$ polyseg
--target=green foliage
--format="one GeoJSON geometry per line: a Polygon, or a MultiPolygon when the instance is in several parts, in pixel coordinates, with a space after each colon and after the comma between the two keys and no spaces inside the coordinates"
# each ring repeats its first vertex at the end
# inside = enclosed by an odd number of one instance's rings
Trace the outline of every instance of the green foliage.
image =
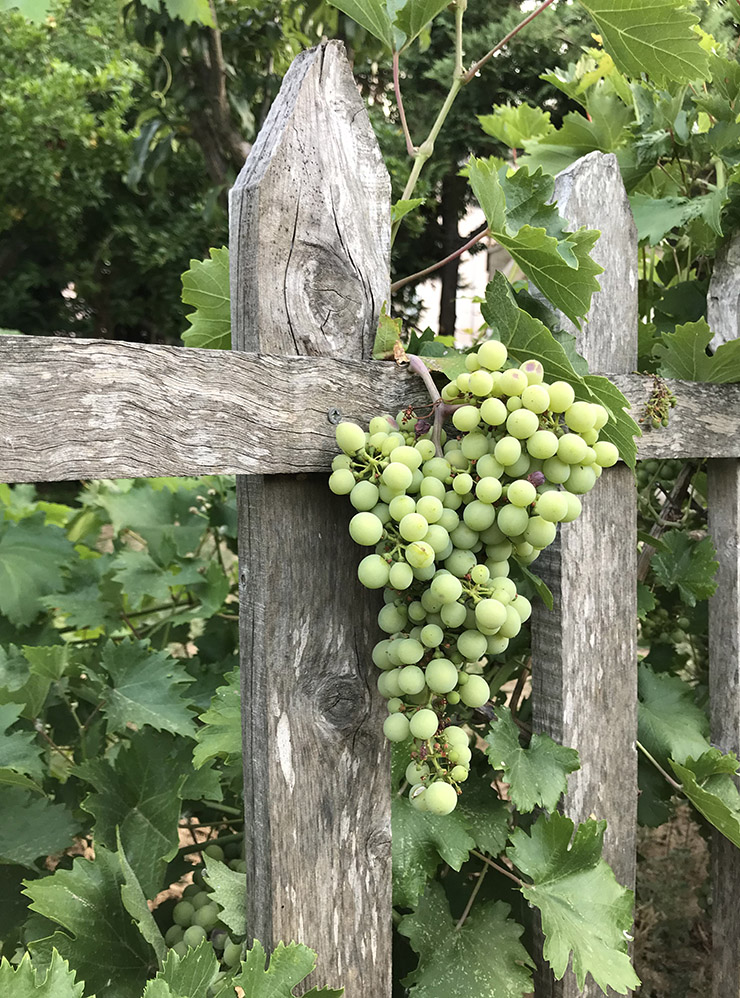
{"type": "Polygon", "coordinates": [[[697,600],[707,600],[717,588],[714,579],[718,564],[715,560],[716,553],[710,538],[706,537],[697,542],[682,532],[670,532],[664,539],[664,547],[653,556],[653,567],[658,581],[669,591],[677,587],[683,601],[689,606],[695,606],[697,600]]]}
{"type": "Polygon", "coordinates": [[[700,813],[717,829],[736,846],[740,849],[740,793],[731,777],[738,772],[738,759],[733,755],[724,755],[716,749],[712,748],[695,760],[689,757],[684,765],[671,761],[672,769],[681,782],[683,792],[700,813]]]}
{"type": "Polygon", "coordinates": [[[231,344],[231,331],[229,265],[228,248],[210,249],[210,259],[203,261],[191,260],[190,269],[182,275],[182,299],[184,303],[195,307],[196,311],[187,317],[191,327],[181,335],[186,346],[229,349],[231,344]]]}
{"type": "Polygon", "coordinates": [[[61,957],[58,952],[54,951],[48,968],[44,971],[35,970],[27,953],[15,968],[4,957],[0,962],[0,985],[4,994],[18,998],[81,998],[85,987],[84,982],[75,983],[75,974],[61,957]]]}
{"type": "Polygon", "coordinates": [[[229,929],[237,935],[242,934],[246,923],[246,900],[243,875],[232,870],[225,864],[213,858],[205,856],[206,869],[205,878],[212,890],[212,898],[221,908],[220,919],[229,929]]]}
{"type": "Polygon", "coordinates": [[[735,383],[740,381],[740,340],[732,340],[721,345],[711,357],[706,351],[713,335],[703,317],[697,321],[676,325],[673,331],[664,333],[661,340],[653,346],[653,356],[658,360],[658,373],[665,377],[694,381],[706,381],[716,383],[735,383]]]}
{"type": "MultiPolygon", "coordinates": [[[[316,967],[316,953],[304,945],[293,943],[287,944],[279,943],[269,959],[269,967],[266,968],[266,954],[260,943],[255,940],[253,946],[246,954],[242,964],[240,973],[234,977],[233,984],[242,987],[245,993],[245,998],[291,998],[293,989],[304,980],[316,967]]],[[[341,998],[345,989],[313,988],[306,993],[306,998],[341,998]]]]}

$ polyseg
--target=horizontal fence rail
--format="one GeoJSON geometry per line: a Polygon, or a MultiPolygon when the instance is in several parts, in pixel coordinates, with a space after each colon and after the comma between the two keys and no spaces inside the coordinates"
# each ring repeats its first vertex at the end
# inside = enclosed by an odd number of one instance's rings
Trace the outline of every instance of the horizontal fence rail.
{"type": "MultiPolygon", "coordinates": [[[[430,402],[419,379],[392,363],[303,356],[279,356],[96,340],[0,336],[0,482],[218,474],[289,474],[327,471],[336,451],[333,420],[367,421],[383,407],[394,412],[410,404],[422,407],[430,402]]],[[[740,385],[722,385],[666,380],[678,400],[667,427],[648,431],[638,441],[638,457],[736,457],[740,448],[740,385]]],[[[652,376],[608,375],[629,399],[634,417],[638,420],[654,386],[652,376]]]]}

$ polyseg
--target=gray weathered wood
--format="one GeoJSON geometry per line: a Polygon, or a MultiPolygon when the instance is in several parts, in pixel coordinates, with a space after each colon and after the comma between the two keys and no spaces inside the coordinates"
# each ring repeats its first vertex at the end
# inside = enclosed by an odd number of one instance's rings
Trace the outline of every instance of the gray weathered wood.
{"type": "MultiPolygon", "coordinates": [[[[622,884],[634,885],[637,787],[636,739],[636,492],[631,474],[621,465],[604,474],[591,494],[585,497],[583,516],[564,527],[556,545],[536,562],[553,590],[556,605],[551,613],[541,609],[534,615],[532,631],[534,727],[580,751],[582,770],[570,778],[565,810],[579,822],[593,815],[608,819],[604,854],[622,884]]],[[[593,370],[630,371],[636,367],[637,303],[637,234],[615,156],[592,153],[557,177],[556,195],[561,213],[574,226],[588,225],[603,232],[592,255],[606,269],[600,280],[603,290],[595,296],[585,329],[578,333],[578,346],[593,370]]],[[[602,993],[591,980],[581,992],[570,970],[559,984],[543,966],[538,968],[536,987],[537,998],[569,998],[581,994],[594,998],[602,993]]]]}
{"type": "MultiPolygon", "coordinates": [[[[375,609],[356,579],[356,555],[347,535],[348,504],[328,494],[323,478],[239,478],[240,621],[243,693],[248,931],[270,947],[280,940],[298,939],[317,950],[320,963],[312,984],[346,985],[348,995],[390,996],[391,941],[389,757],[381,729],[382,711],[369,654],[375,609]]],[[[231,233],[233,345],[239,350],[367,358],[382,303],[388,298],[390,182],[341,45],[330,42],[297,57],[231,195],[231,233]]],[[[262,384],[254,384],[255,395],[265,397],[262,384]]]]}
{"type": "MultiPolygon", "coordinates": [[[[7,482],[208,474],[288,474],[327,471],[336,451],[330,414],[365,422],[381,408],[393,412],[410,404],[428,404],[421,381],[390,363],[326,357],[285,357],[95,340],[76,340],[51,337],[0,337],[0,481],[7,482]]],[[[639,457],[727,457],[740,455],[740,385],[716,385],[668,381],[678,400],[668,428],[647,432],[638,442],[639,457]]],[[[652,378],[636,375],[611,375],[640,415],[652,389],[652,378]]]]}
{"type": "MultiPolygon", "coordinates": [[[[725,751],[740,752],[740,460],[711,460],[707,466],[709,498],[709,531],[717,551],[718,568],[716,593],[709,602],[709,668],[711,739],[725,751]]],[[[740,851],[718,832],[714,832],[712,844],[712,961],[714,998],[740,995],[740,912],[737,901],[740,884],[740,851]]],[[[708,316],[718,345],[738,337],[738,307],[740,303],[740,240],[736,236],[720,254],[708,291],[708,316]]]]}
{"type": "Polygon", "coordinates": [[[740,337],[740,233],[736,233],[718,250],[707,298],[707,321],[713,333],[711,345],[714,350],[724,343],[740,337]]]}

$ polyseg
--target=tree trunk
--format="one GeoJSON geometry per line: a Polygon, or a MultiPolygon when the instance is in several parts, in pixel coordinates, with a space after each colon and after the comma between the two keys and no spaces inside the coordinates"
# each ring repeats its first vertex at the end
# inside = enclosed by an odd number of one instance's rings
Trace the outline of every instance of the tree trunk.
{"type": "MultiPolygon", "coordinates": [[[[441,213],[442,259],[457,250],[461,244],[458,226],[464,205],[465,179],[454,175],[447,175],[442,181],[441,213]]],[[[456,300],[460,258],[456,258],[441,269],[442,285],[439,318],[439,332],[443,335],[454,335],[456,322],[456,300]]]]}

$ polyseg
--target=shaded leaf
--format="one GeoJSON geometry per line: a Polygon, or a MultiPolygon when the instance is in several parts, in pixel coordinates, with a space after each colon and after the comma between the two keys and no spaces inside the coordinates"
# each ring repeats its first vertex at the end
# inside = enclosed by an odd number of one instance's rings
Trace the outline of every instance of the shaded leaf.
{"type": "Polygon", "coordinates": [[[714,579],[719,563],[715,560],[716,552],[710,538],[706,537],[697,542],[683,531],[674,530],[663,536],[665,548],[658,551],[653,555],[651,565],[657,579],[667,590],[678,589],[681,599],[690,606],[695,606],[697,601],[707,599],[715,592],[717,585],[714,579]]]}
{"type": "Polygon", "coordinates": [[[217,902],[221,909],[220,918],[235,935],[242,936],[246,934],[246,898],[245,875],[230,869],[228,865],[205,855],[206,871],[204,875],[207,882],[212,889],[211,900],[217,902]]]}
{"type": "MultiPolygon", "coordinates": [[[[216,349],[229,349],[231,345],[231,325],[229,269],[229,252],[226,247],[209,249],[210,259],[201,261],[191,260],[189,270],[182,274],[182,300],[185,304],[195,306],[196,310],[187,316],[190,326],[181,336],[186,346],[216,349]]],[[[199,0],[208,7],[207,0],[199,0]]]]}
{"type": "Polygon", "coordinates": [[[195,735],[197,743],[193,753],[193,763],[197,769],[210,759],[222,758],[227,760],[240,759],[242,750],[240,678],[238,670],[234,670],[226,675],[227,685],[218,688],[209,708],[199,719],[203,722],[203,727],[198,728],[195,735]]]}
{"type": "Polygon", "coordinates": [[[28,953],[24,954],[20,963],[14,967],[4,958],[0,961],[0,993],[11,998],[81,998],[85,987],[84,981],[75,984],[76,974],[55,950],[48,967],[45,971],[35,970],[28,953]]]}
{"type": "Polygon", "coordinates": [[[638,740],[662,766],[666,768],[669,758],[683,764],[688,756],[697,758],[711,747],[708,740],[709,726],[705,713],[697,706],[691,687],[677,676],[664,673],[657,674],[645,664],[640,664],[638,671],[638,740]]]}
{"type": "Polygon", "coordinates": [[[10,769],[31,776],[40,781],[44,778],[45,772],[41,758],[42,750],[36,743],[36,736],[34,732],[20,730],[11,732],[9,729],[18,721],[22,707],[14,703],[0,705],[0,767],[10,769]]]}
{"type": "Polygon", "coordinates": [[[165,960],[167,953],[167,946],[150,910],[141,885],[125,854],[121,841],[120,834],[116,834],[117,848],[120,861],[123,880],[121,888],[121,898],[124,906],[136,924],[142,936],[152,947],[160,964],[165,960]]]}
{"type": "Polygon", "coordinates": [[[407,36],[402,46],[406,48],[439,13],[447,8],[449,0],[406,0],[406,2],[396,15],[394,23],[407,36]]]}
{"type": "Polygon", "coordinates": [[[400,220],[416,208],[425,203],[426,198],[415,198],[406,200],[397,200],[391,207],[391,222],[392,224],[400,220]]]}
{"type": "Polygon", "coordinates": [[[40,598],[64,587],[64,570],[69,562],[75,558],[73,547],[59,527],[45,525],[45,515],[40,512],[17,523],[0,521],[0,610],[15,625],[28,625],[43,609],[40,598]]]}
{"type": "MultiPolygon", "coordinates": [[[[209,988],[219,972],[219,964],[212,945],[208,940],[203,940],[197,947],[188,949],[187,953],[181,957],[171,949],[162,968],[156,976],[155,981],[166,985],[172,998],[207,998],[209,988]]],[[[150,983],[142,998],[157,998],[157,993],[150,983]]]]}
{"type": "Polygon", "coordinates": [[[17,787],[0,786],[0,811],[2,818],[0,825],[0,862],[21,865],[36,870],[36,859],[61,852],[73,844],[74,836],[79,830],[79,824],[65,805],[53,803],[34,792],[17,787]]]}

